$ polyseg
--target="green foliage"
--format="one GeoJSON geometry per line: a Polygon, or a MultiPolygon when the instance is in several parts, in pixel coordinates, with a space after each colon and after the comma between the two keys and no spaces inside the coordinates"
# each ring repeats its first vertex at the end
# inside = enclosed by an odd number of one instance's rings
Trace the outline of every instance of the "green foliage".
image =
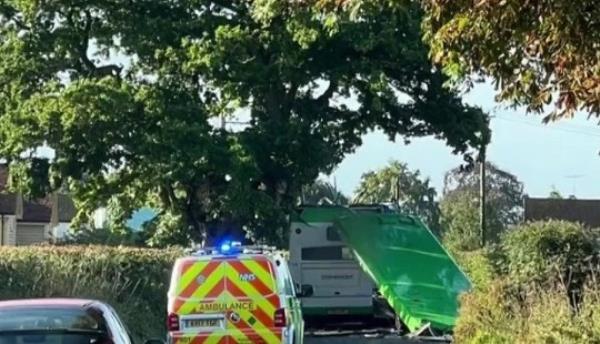
{"type": "MultiPolygon", "coordinates": [[[[119,219],[125,219],[137,208],[148,205],[158,211],[152,243],[165,241],[184,244],[210,239],[207,223],[218,218],[244,224],[250,237],[263,241],[282,242],[286,216],[299,198],[302,187],[314,181],[320,173],[328,173],[361,143],[362,134],[379,127],[392,139],[434,135],[444,139],[455,152],[469,158],[473,148],[488,142],[487,120],[481,110],[464,105],[455,91],[442,87],[447,79],[429,62],[427,46],[421,41],[421,8],[414,1],[391,7],[375,3],[355,9],[317,4],[271,1],[247,1],[135,0],[116,4],[113,0],[85,1],[0,1],[0,156],[16,164],[27,163],[30,153],[43,144],[55,151],[55,157],[47,161],[51,188],[68,185],[78,204],[77,224],[89,221],[90,212],[111,202],[121,208],[119,219]],[[217,118],[227,120],[240,110],[249,116],[248,125],[235,131],[215,126],[217,118]],[[352,95],[358,106],[346,104],[352,95]]],[[[31,190],[46,190],[48,183],[30,177],[30,172],[18,175],[22,185],[38,184],[31,190]]]]}
{"type": "Polygon", "coordinates": [[[452,253],[457,262],[467,275],[476,289],[484,289],[488,287],[497,276],[499,267],[497,258],[491,248],[486,248],[473,251],[461,251],[456,249],[452,249],[452,253]]]}
{"type": "Polygon", "coordinates": [[[98,299],[114,306],[132,332],[135,339],[162,338],[165,332],[166,298],[170,272],[173,262],[183,253],[178,250],[159,250],[106,247],[102,246],[54,247],[0,248],[0,299],[48,297],[74,297],[98,299]]]}
{"type": "Polygon", "coordinates": [[[454,342],[464,344],[486,344],[490,343],[507,344],[528,344],[563,343],[584,344],[600,342],[597,311],[600,306],[600,288],[596,285],[590,285],[585,291],[585,297],[578,310],[574,311],[571,305],[570,300],[565,290],[558,287],[539,289],[525,294],[517,292],[513,282],[509,279],[496,280],[489,288],[462,295],[460,315],[454,330],[454,342]]]}
{"type": "Polygon", "coordinates": [[[452,251],[472,251],[481,247],[479,208],[479,197],[478,193],[467,191],[459,193],[453,193],[449,195],[445,195],[440,202],[441,224],[444,244],[452,251]]]}
{"type": "Polygon", "coordinates": [[[548,221],[528,223],[506,233],[502,240],[502,248],[506,257],[509,276],[516,282],[523,284],[528,283],[557,283],[556,278],[563,278],[562,282],[570,284],[576,287],[581,286],[590,270],[590,266],[594,266],[597,262],[596,255],[598,251],[597,235],[578,224],[560,221],[548,221]]]}
{"type": "Polygon", "coordinates": [[[436,191],[430,184],[429,178],[423,178],[418,170],[414,171],[410,170],[406,164],[398,161],[391,161],[387,166],[379,170],[368,172],[362,175],[360,184],[356,190],[353,202],[358,203],[372,204],[392,202],[398,204],[400,211],[404,213],[419,217],[433,230],[437,232],[439,229],[439,211],[438,204],[436,200],[436,191]]]}
{"type": "Polygon", "coordinates": [[[600,288],[598,284],[599,265],[597,251],[597,235],[577,224],[558,221],[548,221],[524,224],[505,233],[502,237],[501,244],[493,250],[457,253],[457,258],[475,283],[475,291],[462,296],[460,314],[454,333],[454,340],[458,343],[600,343],[600,332],[598,328],[598,311],[600,307],[600,288]]]}
{"type": "Polygon", "coordinates": [[[145,246],[147,238],[146,239],[147,234],[143,231],[139,232],[135,232],[127,228],[121,231],[117,231],[105,228],[92,229],[84,228],[68,236],[64,241],[65,244],[86,245],[122,246],[145,246]]]}
{"type": "Polygon", "coordinates": [[[520,308],[514,303],[509,282],[503,280],[499,280],[491,284],[488,289],[478,290],[462,295],[461,300],[460,314],[454,329],[453,338],[455,343],[466,344],[512,344],[517,342],[515,340],[518,335],[520,308]]]}
{"type": "Polygon", "coordinates": [[[452,1],[428,0],[424,2],[427,14],[424,24],[425,37],[430,45],[433,58],[444,65],[445,71],[456,79],[472,79],[474,75],[488,75],[495,80],[499,98],[517,105],[527,105],[528,111],[543,112],[546,105],[555,100],[555,110],[546,120],[572,116],[576,110],[585,110],[596,116],[600,115],[600,94],[599,90],[600,60],[597,55],[600,38],[599,22],[600,8],[596,0],[580,0],[575,7],[570,0],[541,0],[533,3],[519,0],[494,1],[490,0],[473,1],[461,0],[452,1]]]}
{"type": "MultiPolygon", "coordinates": [[[[473,250],[481,247],[480,219],[479,214],[480,201],[479,196],[480,181],[479,169],[470,169],[456,168],[446,174],[444,182],[444,193],[440,205],[444,240],[446,244],[459,250],[473,250]]],[[[491,163],[486,163],[486,187],[487,191],[486,204],[486,241],[493,242],[497,241],[501,233],[511,226],[517,224],[521,218],[523,193],[523,184],[513,175],[500,169],[491,163]]]]}

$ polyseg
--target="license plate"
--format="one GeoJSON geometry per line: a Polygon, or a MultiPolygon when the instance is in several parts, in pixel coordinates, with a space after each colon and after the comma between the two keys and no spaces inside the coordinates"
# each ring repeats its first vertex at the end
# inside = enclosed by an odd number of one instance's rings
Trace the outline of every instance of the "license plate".
{"type": "Polygon", "coordinates": [[[184,320],[184,327],[187,328],[202,328],[217,327],[221,324],[219,319],[187,319],[189,320],[184,320]]]}

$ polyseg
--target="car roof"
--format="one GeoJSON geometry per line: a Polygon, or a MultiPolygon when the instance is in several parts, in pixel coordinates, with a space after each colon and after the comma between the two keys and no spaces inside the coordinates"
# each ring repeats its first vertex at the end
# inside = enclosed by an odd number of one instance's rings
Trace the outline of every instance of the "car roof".
{"type": "Polygon", "coordinates": [[[98,305],[102,303],[94,300],[85,299],[69,298],[40,298],[38,299],[20,299],[14,300],[0,301],[0,309],[7,308],[13,308],[18,307],[20,308],[49,307],[82,308],[92,304],[98,305]]]}

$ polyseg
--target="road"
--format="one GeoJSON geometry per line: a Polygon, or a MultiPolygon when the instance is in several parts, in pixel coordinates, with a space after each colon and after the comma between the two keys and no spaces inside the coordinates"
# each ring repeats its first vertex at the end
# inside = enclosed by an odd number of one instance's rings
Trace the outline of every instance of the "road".
{"type": "Polygon", "coordinates": [[[308,327],[305,333],[304,344],[401,344],[450,344],[449,338],[435,337],[430,337],[410,338],[398,335],[394,329],[384,325],[383,323],[381,327],[365,327],[364,324],[352,323],[330,323],[327,327],[317,329],[313,327],[308,327]]]}
{"type": "Polygon", "coordinates": [[[381,338],[366,338],[363,336],[334,336],[330,337],[309,337],[305,338],[305,343],[308,344],[389,344],[407,344],[444,343],[439,341],[435,342],[419,341],[419,340],[403,338],[395,336],[391,337],[381,338]]]}

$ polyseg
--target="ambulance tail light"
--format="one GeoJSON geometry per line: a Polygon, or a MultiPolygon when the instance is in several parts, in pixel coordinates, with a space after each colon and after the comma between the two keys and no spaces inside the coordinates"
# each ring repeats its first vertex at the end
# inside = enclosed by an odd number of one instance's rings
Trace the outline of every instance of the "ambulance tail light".
{"type": "Polygon", "coordinates": [[[286,314],[285,309],[281,308],[275,311],[274,318],[274,323],[275,327],[286,327],[287,323],[286,314]]]}
{"type": "Polygon", "coordinates": [[[178,331],[180,330],[180,326],[179,317],[177,314],[171,313],[168,316],[167,321],[167,325],[168,331],[178,331]]]}

